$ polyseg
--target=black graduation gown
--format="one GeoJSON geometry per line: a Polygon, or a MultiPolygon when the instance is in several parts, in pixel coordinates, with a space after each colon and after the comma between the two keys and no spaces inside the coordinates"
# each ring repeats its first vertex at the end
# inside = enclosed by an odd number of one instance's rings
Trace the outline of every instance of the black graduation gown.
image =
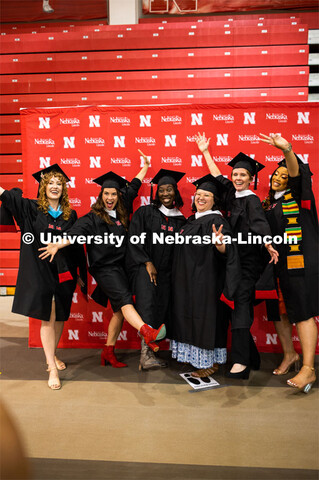
{"type": "MultiPolygon", "coordinates": [[[[93,236],[102,240],[98,243],[92,238],[86,244],[89,267],[89,272],[95,279],[98,285],[92,295],[93,300],[106,308],[109,299],[114,312],[119,311],[122,306],[133,303],[128,281],[124,266],[124,261],[127,244],[127,231],[118,218],[110,217],[113,224],[108,224],[93,212],[91,211],[77,221],[68,234],[77,236],[83,235],[88,238],[93,236]],[[120,245],[116,243],[106,243],[111,237],[123,240],[120,245]]],[[[135,178],[125,189],[121,190],[124,204],[129,213],[132,209],[132,204],[138,193],[141,183],[139,179],[135,178]]]]}
{"type": "MultiPolygon", "coordinates": [[[[278,279],[285,303],[288,318],[291,323],[295,323],[306,320],[319,314],[319,302],[318,298],[319,286],[318,280],[319,276],[318,270],[319,266],[318,251],[318,220],[315,201],[312,191],[310,197],[310,208],[303,208],[301,187],[304,180],[310,180],[311,174],[308,165],[299,165],[300,176],[296,177],[289,177],[288,186],[292,194],[293,198],[299,206],[299,222],[302,232],[302,243],[301,250],[304,257],[304,262],[305,268],[301,270],[287,270],[287,254],[290,246],[283,243],[275,246],[279,252],[279,262],[274,266],[275,274],[278,279]]],[[[266,213],[266,216],[269,222],[273,236],[278,235],[283,236],[287,225],[287,219],[284,215],[282,209],[283,197],[274,201],[266,213]]],[[[268,307],[267,310],[269,320],[278,320],[279,314],[278,310],[273,310],[267,302],[268,307]]]]}
{"type": "MultiPolygon", "coordinates": [[[[240,272],[239,259],[236,245],[232,244],[226,245],[226,253],[221,255],[213,244],[202,245],[190,243],[186,244],[176,245],[174,253],[173,272],[173,319],[170,338],[179,342],[189,344],[204,349],[212,350],[217,347],[216,342],[216,330],[222,318],[222,303],[220,299],[222,293],[229,300],[233,299],[236,290],[240,279],[240,272]]],[[[212,225],[215,224],[217,230],[223,224],[223,234],[233,236],[228,222],[220,214],[211,213],[196,219],[193,214],[181,230],[181,235],[197,235],[201,237],[212,235],[212,225]]],[[[226,347],[225,344],[218,347],[226,347]]]]}
{"type": "Polygon", "coordinates": [[[12,311],[19,314],[46,321],[50,319],[53,295],[55,299],[57,321],[66,321],[69,317],[73,293],[76,287],[77,267],[83,258],[83,248],[73,247],[67,251],[60,250],[51,264],[48,259],[43,260],[39,259],[39,248],[45,246],[40,240],[40,233],[51,233],[55,235],[60,235],[64,232],[68,231],[77,219],[77,213],[73,210],[69,220],[63,220],[62,215],[55,220],[50,214],[43,214],[38,208],[37,201],[23,198],[21,189],[13,189],[9,191],[5,190],[1,197],[1,201],[14,217],[21,230],[21,239],[19,269],[12,311]],[[67,265],[73,279],[59,284],[58,263],[67,265]],[[32,234],[34,238],[33,242],[29,244],[23,242],[23,236],[26,232],[32,234]]]}
{"type": "Polygon", "coordinates": [[[138,235],[145,231],[146,235],[145,244],[137,243],[139,244],[128,243],[128,249],[126,257],[126,267],[128,272],[133,293],[135,294],[136,309],[145,322],[154,328],[158,328],[163,322],[168,324],[171,314],[171,274],[173,258],[174,244],[162,244],[153,242],[153,234],[174,235],[186,221],[184,215],[176,216],[165,216],[155,205],[148,205],[139,208],[134,214],[131,221],[129,229],[129,236],[138,235]],[[147,272],[145,263],[149,261],[153,263],[157,271],[157,287],[152,283],[147,272]]]}
{"type": "MultiPolygon", "coordinates": [[[[256,283],[261,274],[263,266],[262,245],[238,244],[238,249],[241,267],[241,281],[235,296],[235,308],[232,318],[232,329],[245,328],[250,328],[254,319],[253,307],[255,288],[256,283]]],[[[231,181],[221,176],[215,177],[227,187],[227,191],[224,195],[223,200],[224,207],[227,213],[227,217],[229,221],[235,237],[240,233],[245,242],[248,238],[248,234],[264,236],[272,234],[260,201],[256,195],[250,195],[240,198],[235,197],[235,189],[231,181]]]]}

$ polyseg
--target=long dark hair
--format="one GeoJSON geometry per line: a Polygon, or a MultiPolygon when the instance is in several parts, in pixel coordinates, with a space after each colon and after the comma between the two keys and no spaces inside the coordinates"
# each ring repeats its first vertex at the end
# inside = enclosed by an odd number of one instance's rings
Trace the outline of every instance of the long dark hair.
{"type": "MultiPolygon", "coordinates": [[[[104,188],[103,190],[102,188],[96,202],[91,206],[91,210],[104,221],[108,224],[115,224],[111,218],[107,212],[106,212],[104,203],[102,197],[104,188]]],[[[128,214],[124,205],[121,192],[117,188],[116,190],[118,198],[116,206],[116,210],[119,219],[123,226],[127,229],[128,227],[128,214]]]]}
{"type": "MultiPolygon", "coordinates": [[[[266,212],[274,202],[274,198],[275,192],[272,188],[271,186],[272,184],[272,180],[274,175],[280,167],[277,167],[270,177],[270,186],[267,197],[262,201],[262,207],[266,212]]],[[[287,169],[287,173],[288,175],[288,171],[287,169]]],[[[288,184],[287,185],[288,187],[288,184]]]]}
{"type": "MultiPolygon", "coordinates": [[[[183,200],[178,189],[177,185],[171,184],[169,184],[173,187],[175,194],[174,203],[174,207],[178,209],[182,207],[184,204],[183,200]]],[[[158,187],[156,191],[155,197],[152,201],[151,199],[151,203],[158,208],[162,205],[158,195],[158,187]]]]}

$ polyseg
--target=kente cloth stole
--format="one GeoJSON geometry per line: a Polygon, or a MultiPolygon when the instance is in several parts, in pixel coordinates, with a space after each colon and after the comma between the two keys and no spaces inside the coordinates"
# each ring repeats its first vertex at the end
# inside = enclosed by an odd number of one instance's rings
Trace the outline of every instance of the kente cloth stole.
{"type": "Polygon", "coordinates": [[[285,230],[286,238],[297,237],[297,244],[292,243],[288,245],[289,249],[287,257],[287,269],[290,274],[299,273],[304,269],[304,258],[302,250],[302,230],[299,222],[300,216],[299,206],[298,205],[292,196],[292,195],[289,189],[285,195],[284,194],[282,205],[283,214],[287,220],[287,224],[285,230]]]}

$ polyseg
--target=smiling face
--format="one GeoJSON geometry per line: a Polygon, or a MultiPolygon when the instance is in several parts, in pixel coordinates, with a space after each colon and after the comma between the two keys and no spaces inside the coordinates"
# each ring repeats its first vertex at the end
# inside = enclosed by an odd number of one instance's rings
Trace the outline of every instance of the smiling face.
{"type": "Polygon", "coordinates": [[[118,201],[118,193],[116,189],[114,188],[104,188],[102,195],[102,200],[106,209],[111,210],[115,209],[118,201]]]}
{"type": "Polygon", "coordinates": [[[272,190],[277,191],[282,191],[286,189],[287,188],[288,180],[288,171],[286,167],[280,166],[274,173],[271,180],[271,186],[272,190]]]}
{"type": "Polygon", "coordinates": [[[158,197],[162,205],[163,205],[167,208],[173,208],[174,204],[175,196],[175,191],[173,185],[169,184],[165,185],[163,185],[159,186],[157,191],[158,197]]]}
{"type": "Polygon", "coordinates": [[[204,212],[208,210],[213,209],[212,208],[214,204],[214,194],[208,191],[200,189],[197,189],[194,199],[195,206],[197,210],[197,212],[204,212]]]}
{"type": "Polygon", "coordinates": [[[232,172],[232,177],[231,175],[232,182],[237,192],[238,191],[243,191],[248,189],[249,185],[252,180],[252,177],[249,171],[244,168],[234,168],[232,172]]]}
{"type": "Polygon", "coordinates": [[[49,201],[55,201],[59,200],[62,194],[63,186],[62,181],[58,178],[54,176],[52,176],[49,181],[46,187],[46,196],[49,201]]]}

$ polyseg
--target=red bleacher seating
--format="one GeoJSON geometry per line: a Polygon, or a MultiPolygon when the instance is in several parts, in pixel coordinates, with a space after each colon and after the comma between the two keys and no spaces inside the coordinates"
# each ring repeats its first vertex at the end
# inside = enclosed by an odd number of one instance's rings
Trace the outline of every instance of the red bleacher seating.
{"type": "MultiPolygon", "coordinates": [[[[22,149],[21,142],[21,136],[19,135],[1,135],[0,138],[0,149],[1,153],[8,154],[14,154],[21,153],[22,149]]],[[[13,111],[9,113],[16,113],[17,111],[16,105],[13,111]]],[[[1,99],[1,109],[3,105],[3,104],[1,99]]],[[[3,111],[2,109],[3,113],[5,113],[4,109],[3,111]]]]}
{"type": "Polygon", "coordinates": [[[278,67],[274,68],[257,68],[178,70],[166,70],[101,73],[76,73],[24,75],[1,75],[0,80],[2,94],[48,93],[52,92],[61,93],[71,92],[125,91],[158,90],[212,89],[282,87],[307,86],[309,79],[309,67],[278,67]]]}
{"type": "Polygon", "coordinates": [[[261,13],[238,14],[218,15],[214,16],[210,15],[204,16],[196,15],[192,16],[188,15],[172,16],[166,16],[165,18],[159,17],[147,17],[139,19],[139,23],[170,23],[189,22],[191,21],[200,23],[210,21],[214,21],[215,19],[222,20],[226,22],[235,21],[240,21],[244,22],[253,20],[258,22],[262,22],[266,20],[269,20],[275,23],[279,23],[286,19],[293,21],[297,20],[308,25],[309,29],[319,29],[319,15],[317,10],[315,11],[305,11],[291,12],[261,13]]]}
{"type": "Polygon", "coordinates": [[[18,273],[18,269],[16,268],[2,268],[1,266],[0,271],[0,286],[14,286],[16,283],[18,273]]]}
{"type": "Polygon", "coordinates": [[[23,172],[22,163],[22,159],[21,155],[0,155],[0,174],[15,174],[19,173],[22,174],[23,172]]]}
{"type": "Polygon", "coordinates": [[[309,45],[281,45],[279,46],[253,47],[243,47],[187,49],[173,49],[99,52],[66,52],[47,54],[42,53],[34,54],[28,54],[4,55],[0,57],[0,67],[2,74],[73,72],[137,70],[191,68],[218,68],[297,65],[308,65],[309,45]]]}
{"type": "Polygon", "coordinates": [[[20,117],[17,115],[0,115],[0,130],[2,134],[19,134],[21,130],[20,125],[20,117]]]}
{"type": "Polygon", "coordinates": [[[43,33],[34,35],[30,34],[23,35],[23,41],[21,41],[22,36],[10,35],[1,36],[0,46],[3,53],[23,53],[40,52],[96,50],[98,45],[100,50],[175,48],[186,48],[218,46],[235,46],[298,44],[307,43],[308,29],[306,25],[288,25],[284,28],[280,25],[272,25],[265,27],[232,27],[228,30],[221,27],[214,27],[213,22],[206,22],[195,26],[180,28],[171,28],[163,27],[163,30],[154,29],[146,30],[133,29],[129,31],[120,29],[95,32],[88,32],[86,36],[75,32],[63,33],[59,32],[51,34],[43,33]]]}
{"type": "Polygon", "coordinates": [[[23,176],[20,174],[13,174],[5,175],[1,174],[0,177],[0,183],[1,187],[7,190],[14,188],[19,188],[23,189],[23,176]]]}
{"type": "Polygon", "coordinates": [[[8,250],[19,249],[20,247],[20,236],[21,236],[20,232],[14,233],[1,232],[0,235],[0,250],[8,250]]]}
{"type": "Polygon", "coordinates": [[[296,88],[289,88],[240,89],[230,90],[205,90],[163,91],[123,92],[99,92],[56,94],[4,95],[2,96],[2,108],[4,113],[15,113],[20,106],[27,108],[34,107],[38,107],[80,105],[102,105],[149,104],[185,102],[190,103],[213,103],[279,101],[307,101],[308,97],[308,88],[304,87],[296,88]]]}
{"type": "Polygon", "coordinates": [[[19,250],[6,250],[5,254],[1,256],[1,269],[14,268],[18,268],[19,264],[19,250]]]}

